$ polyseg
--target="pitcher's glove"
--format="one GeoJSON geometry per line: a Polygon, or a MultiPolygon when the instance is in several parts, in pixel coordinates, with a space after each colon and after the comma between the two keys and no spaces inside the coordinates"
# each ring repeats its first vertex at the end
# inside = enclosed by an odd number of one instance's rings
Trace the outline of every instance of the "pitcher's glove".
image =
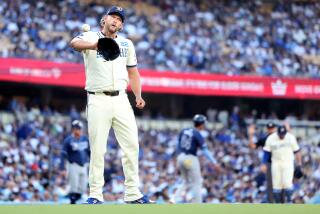
{"type": "Polygon", "coordinates": [[[294,178],[299,179],[303,177],[304,175],[303,171],[302,171],[300,166],[296,166],[294,170],[294,178]]]}
{"type": "Polygon", "coordinates": [[[108,38],[101,38],[98,40],[97,49],[98,54],[102,55],[105,60],[110,61],[115,60],[120,54],[120,50],[118,45],[114,39],[108,38]]]}

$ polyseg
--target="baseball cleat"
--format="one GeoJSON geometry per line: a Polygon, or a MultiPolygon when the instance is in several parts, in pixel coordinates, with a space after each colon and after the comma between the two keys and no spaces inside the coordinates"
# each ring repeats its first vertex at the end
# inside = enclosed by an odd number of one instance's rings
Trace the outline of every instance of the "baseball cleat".
{"type": "Polygon", "coordinates": [[[93,198],[88,198],[86,202],[83,204],[103,204],[103,202],[98,200],[99,199],[93,198]]]}
{"type": "Polygon", "coordinates": [[[156,201],[149,200],[148,196],[144,195],[144,196],[136,200],[132,201],[127,201],[124,203],[131,204],[154,204],[155,202],[156,201]]]}

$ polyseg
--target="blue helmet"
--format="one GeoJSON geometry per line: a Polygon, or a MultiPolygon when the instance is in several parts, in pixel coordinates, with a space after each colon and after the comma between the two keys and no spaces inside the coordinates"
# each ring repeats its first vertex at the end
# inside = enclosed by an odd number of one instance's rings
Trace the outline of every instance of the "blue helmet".
{"type": "Polygon", "coordinates": [[[204,124],[207,120],[206,116],[205,116],[201,114],[195,114],[193,118],[194,126],[198,126],[204,124]]]}

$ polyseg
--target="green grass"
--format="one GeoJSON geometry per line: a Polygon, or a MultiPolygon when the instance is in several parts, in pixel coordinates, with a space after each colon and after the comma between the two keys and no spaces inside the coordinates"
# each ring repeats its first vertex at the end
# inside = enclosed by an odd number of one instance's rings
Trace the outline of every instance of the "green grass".
{"type": "Polygon", "coordinates": [[[303,205],[289,204],[285,205],[265,204],[176,204],[174,205],[164,204],[162,205],[18,205],[14,206],[10,205],[4,205],[0,206],[0,214],[320,214],[320,205],[303,205]]]}

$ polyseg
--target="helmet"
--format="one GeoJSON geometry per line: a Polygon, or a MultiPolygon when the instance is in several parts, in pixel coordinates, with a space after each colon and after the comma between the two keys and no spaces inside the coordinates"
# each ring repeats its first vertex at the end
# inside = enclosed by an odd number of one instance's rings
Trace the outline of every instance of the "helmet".
{"type": "Polygon", "coordinates": [[[83,127],[83,123],[82,122],[78,120],[76,120],[72,121],[72,125],[71,123],[72,128],[82,129],[83,127]]]}
{"type": "Polygon", "coordinates": [[[204,124],[207,120],[206,116],[205,116],[201,114],[196,114],[193,118],[194,125],[197,126],[204,124]]]}

